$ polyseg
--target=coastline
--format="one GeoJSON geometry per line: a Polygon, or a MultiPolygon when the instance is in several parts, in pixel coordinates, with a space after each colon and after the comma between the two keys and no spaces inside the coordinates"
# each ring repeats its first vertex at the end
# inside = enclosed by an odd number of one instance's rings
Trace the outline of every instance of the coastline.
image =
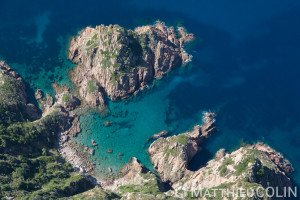
{"type": "MultiPolygon", "coordinates": [[[[147,195],[149,187],[155,191],[154,197],[160,196],[164,197],[174,195],[173,192],[183,187],[191,190],[195,184],[201,183],[208,188],[218,187],[224,184],[228,184],[232,187],[237,187],[241,184],[250,184],[254,187],[260,184],[265,188],[270,183],[274,186],[278,185],[281,187],[293,185],[289,177],[294,170],[291,164],[273,149],[261,143],[239,148],[235,152],[227,153],[223,148],[217,152],[214,159],[207,162],[205,166],[193,171],[188,169],[189,164],[196,154],[203,150],[201,145],[208,137],[216,132],[216,114],[211,112],[202,112],[202,124],[194,126],[192,130],[176,135],[168,136],[168,130],[162,131],[148,138],[145,142],[153,140],[148,150],[151,161],[158,176],[151,172],[134,157],[120,169],[120,173],[113,175],[111,168],[105,173],[106,177],[98,177],[95,160],[89,158],[95,153],[96,149],[78,144],[74,139],[82,130],[79,120],[81,109],[93,108],[99,111],[106,109],[105,97],[110,95],[115,100],[127,98],[132,94],[137,94],[141,89],[145,89],[145,80],[139,83],[140,88],[130,87],[124,90],[129,82],[137,80],[135,76],[135,70],[121,74],[117,82],[111,82],[112,74],[108,75],[109,79],[104,89],[94,76],[92,80],[86,80],[83,74],[89,73],[90,68],[84,63],[80,63],[83,68],[79,75],[82,79],[75,80],[81,85],[75,93],[66,86],[52,85],[56,93],[55,99],[48,94],[44,95],[38,88],[35,95],[43,111],[41,120],[57,113],[63,117],[63,121],[55,121],[64,124],[58,136],[57,150],[66,161],[71,164],[75,171],[82,175],[95,185],[100,186],[101,189],[110,190],[120,195],[130,197],[133,191],[140,191],[131,188],[142,187],[140,195],[147,195]],[[123,89],[118,92],[107,91],[114,87],[116,83],[123,89]],[[122,79],[130,77],[127,82],[122,79]]],[[[169,55],[164,55],[169,67],[162,72],[157,65],[158,75],[153,77],[152,81],[156,80],[176,66],[168,59],[173,56],[182,56],[182,62],[189,60],[183,58],[190,55],[183,55],[184,49],[177,50],[172,47],[168,51],[169,55]]],[[[173,31],[160,23],[156,26],[140,27],[135,31],[144,33],[149,30],[158,31],[162,38],[166,32],[171,34],[174,40],[173,31]]],[[[20,81],[17,74],[9,69],[3,72],[20,81]]],[[[162,47],[159,46],[157,56],[158,61],[162,54],[162,47]]],[[[182,48],[185,39],[180,40],[176,42],[182,48]]],[[[93,147],[98,146],[97,142],[92,139],[91,143],[93,147]]],[[[86,49],[88,57],[91,49],[86,49]]],[[[113,149],[109,149],[107,153],[112,153],[113,149]]],[[[108,28],[116,28],[116,26],[109,26],[108,28]]],[[[22,103],[27,106],[25,99],[22,103]]],[[[110,126],[112,122],[108,122],[107,126],[110,126]]],[[[43,155],[48,154],[43,150],[43,155]]],[[[107,69],[103,68],[104,74],[107,69]]],[[[143,67],[137,70],[144,70],[143,67]]],[[[184,33],[179,33],[184,37],[184,33]]],[[[22,89],[26,89],[23,84],[22,89]]]]}

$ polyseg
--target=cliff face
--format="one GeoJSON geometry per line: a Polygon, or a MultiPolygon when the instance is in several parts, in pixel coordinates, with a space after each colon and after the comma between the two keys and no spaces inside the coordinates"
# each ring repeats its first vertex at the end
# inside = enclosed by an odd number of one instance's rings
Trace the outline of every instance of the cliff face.
{"type": "MultiPolygon", "coordinates": [[[[206,189],[213,188],[235,189],[240,188],[256,188],[260,186],[265,188],[269,186],[281,188],[291,186],[291,181],[288,176],[293,170],[290,163],[274,150],[262,143],[260,143],[250,146],[243,147],[229,154],[223,149],[217,152],[215,158],[211,160],[203,167],[196,171],[192,171],[188,170],[189,163],[197,152],[201,151],[201,142],[207,137],[215,131],[215,121],[213,113],[205,113],[203,119],[204,124],[201,126],[195,126],[192,131],[177,135],[165,138],[160,138],[151,144],[148,150],[155,171],[159,174],[162,181],[169,184],[175,190],[182,190],[191,191],[199,188],[199,186],[206,189]]],[[[167,193],[172,196],[175,192],[171,190],[167,193]]],[[[282,193],[283,191],[278,191],[282,193]]]]}
{"type": "Polygon", "coordinates": [[[203,117],[204,124],[201,126],[198,125],[194,127],[192,131],[170,137],[164,138],[160,138],[151,144],[148,150],[154,168],[159,174],[161,178],[164,182],[171,182],[173,183],[179,181],[184,175],[188,166],[188,164],[197,153],[201,150],[200,145],[205,138],[206,138],[216,130],[215,123],[215,113],[205,113],[203,117]]]}
{"type": "Polygon", "coordinates": [[[121,168],[120,173],[116,179],[112,184],[103,185],[103,188],[95,187],[94,189],[72,197],[72,199],[111,199],[134,200],[150,200],[155,199],[159,200],[172,199],[178,199],[168,195],[164,193],[167,189],[162,183],[159,177],[158,177],[147,169],[134,157],[125,165],[121,168]]]}
{"type": "Polygon", "coordinates": [[[278,165],[273,162],[264,151],[259,150],[253,146],[243,147],[231,153],[223,154],[223,156],[217,156],[208,162],[207,165],[194,172],[186,169],[182,178],[177,181],[172,183],[172,188],[183,188],[187,190],[195,189],[200,186],[203,188],[213,188],[226,185],[230,188],[237,188],[248,185],[254,188],[261,186],[265,188],[269,186],[281,188],[291,186],[291,182],[286,173],[280,169],[278,165]]]}
{"type": "MultiPolygon", "coordinates": [[[[199,126],[195,126],[193,131],[185,133],[187,141],[179,139],[179,143],[173,136],[165,139],[161,138],[154,142],[163,146],[162,148],[156,147],[152,147],[151,154],[151,158],[154,163],[154,169],[159,173],[160,177],[156,176],[145,168],[136,158],[133,158],[122,168],[118,178],[111,184],[105,185],[75,196],[71,199],[88,199],[100,197],[104,199],[140,200],[149,199],[159,199],[163,200],[170,199],[185,199],[226,199],[226,192],[223,198],[220,189],[234,191],[232,190],[245,189],[256,190],[257,188],[278,187],[278,194],[283,194],[283,187],[291,186],[291,181],[288,177],[286,171],[294,170],[287,167],[283,169],[279,167],[285,163],[285,166],[290,166],[289,161],[274,162],[280,160],[281,155],[262,143],[243,147],[231,153],[226,153],[224,148],[217,152],[215,158],[211,160],[203,167],[196,171],[189,171],[187,168],[189,162],[188,158],[193,156],[198,149],[191,145],[195,139],[204,134],[199,134],[199,126]],[[191,196],[191,191],[200,189],[204,190],[209,189],[211,194],[210,198],[200,198],[191,196]],[[170,151],[174,150],[174,154],[167,151],[168,146],[170,151]],[[167,188],[163,183],[171,185],[167,188]],[[216,190],[215,197],[213,190],[216,190]],[[161,140],[166,140],[162,144],[161,140]],[[157,159],[161,160],[158,163],[157,159]]],[[[261,198],[255,197],[251,198],[241,196],[240,198],[227,197],[227,199],[277,199],[275,198],[267,198],[264,192],[258,194],[261,198]]]]}
{"type": "Polygon", "coordinates": [[[157,22],[156,26],[152,25],[136,28],[134,31],[125,29],[117,25],[106,26],[102,25],[95,28],[88,27],[82,30],[78,36],[72,38],[69,49],[69,59],[78,64],[74,69],[72,73],[72,80],[79,88],[80,94],[90,106],[100,106],[105,103],[103,93],[105,93],[113,100],[123,99],[145,88],[147,83],[157,78],[161,77],[173,68],[178,65],[188,62],[191,58],[183,49],[184,44],[195,37],[191,34],[187,34],[183,28],[179,28],[179,37],[176,33],[173,27],[167,28],[162,22],[157,22]]]}
{"type": "Polygon", "coordinates": [[[24,121],[28,119],[33,120],[38,118],[38,113],[36,108],[33,104],[29,103],[27,99],[27,95],[25,85],[22,79],[17,72],[13,71],[4,61],[0,61],[0,124],[6,124],[16,122],[24,121]]]}

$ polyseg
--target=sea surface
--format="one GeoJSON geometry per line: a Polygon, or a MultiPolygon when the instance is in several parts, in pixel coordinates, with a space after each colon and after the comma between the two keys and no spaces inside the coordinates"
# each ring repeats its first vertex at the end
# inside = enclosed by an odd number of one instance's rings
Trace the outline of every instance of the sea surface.
{"type": "MultiPolygon", "coordinates": [[[[51,83],[55,82],[72,86],[68,78],[68,72],[74,65],[67,58],[66,54],[70,37],[86,26],[117,24],[129,29],[148,24],[154,24],[156,20],[162,20],[169,26],[183,25],[189,32],[194,33],[197,39],[186,48],[193,56],[193,61],[185,67],[180,66],[161,80],[157,81],[151,89],[123,102],[109,102],[110,114],[106,117],[89,111],[80,117],[83,130],[76,139],[80,143],[91,147],[91,138],[99,144],[92,159],[96,159],[99,174],[103,174],[110,166],[115,173],[134,155],[146,166],[152,169],[146,150],[149,145],[147,138],[160,131],[169,130],[173,134],[185,132],[196,124],[201,123],[201,112],[209,110],[216,112],[219,132],[206,142],[204,150],[192,161],[191,169],[195,170],[212,158],[218,149],[223,148],[232,152],[244,142],[251,143],[263,141],[281,153],[294,165],[295,171],[293,178],[296,183],[300,184],[300,39],[300,0],[283,1],[279,0],[233,0],[229,1],[213,0],[162,1],[120,0],[103,1],[89,0],[82,1],[34,0],[0,0],[0,58],[6,60],[10,66],[19,72],[33,89],[40,88],[54,96],[54,92],[51,83]],[[111,121],[112,125],[108,127],[104,126],[105,121],[111,121]],[[112,149],[114,153],[108,154],[107,149],[112,149]],[[120,151],[125,156],[119,156],[120,151]]],[[[33,90],[29,90],[30,98],[33,99],[33,90]]]]}

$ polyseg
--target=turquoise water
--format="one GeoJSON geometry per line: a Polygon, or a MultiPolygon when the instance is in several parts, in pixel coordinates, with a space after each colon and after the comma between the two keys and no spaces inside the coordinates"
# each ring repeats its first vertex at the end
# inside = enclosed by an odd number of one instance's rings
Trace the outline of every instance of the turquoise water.
{"type": "Polygon", "coordinates": [[[173,134],[183,132],[199,122],[201,111],[210,109],[217,112],[219,133],[209,139],[202,154],[198,155],[192,162],[192,168],[196,169],[212,157],[219,148],[225,148],[230,151],[238,147],[242,139],[247,142],[265,141],[291,161],[297,171],[293,176],[296,183],[300,184],[300,176],[297,172],[300,168],[300,116],[300,82],[299,78],[300,50],[300,2],[296,0],[284,1],[277,0],[269,1],[254,0],[244,1],[234,0],[230,2],[218,0],[205,1],[201,0],[189,0],[184,3],[177,1],[153,1],[149,2],[132,0],[126,1],[116,0],[103,2],[94,0],[80,1],[39,1],[1,0],[0,5],[0,56],[16,69],[33,88],[38,87],[54,95],[51,85],[54,81],[72,86],[67,77],[67,70],[75,66],[67,60],[66,54],[69,37],[88,25],[109,24],[116,24],[129,28],[151,23],[158,19],[165,21],[169,25],[183,24],[191,32],[195,33],[197,40],[191,45],[190,50],[194,58],[190,66],[178,69],[156,84],[152,89],[125,102],[109,102],[111,114],[104,118],[91,112],[81,117],[83,132],[78,136],[78,140],[90,146],[90,139],[94,139],[99,145],[95,155],[100,161],[99,169],[110,167],[115,171],[132,156],[138,157],[147,167],[151,168],[148,157],[145,152],[147,148],[146,139],[157,132],[167,129],[173,131],[173,134]],[[114,123],[108,128],[102,124],[108,119],[114,123]],[[105,153],[109,147],[114,150],[112,154],[105,153]],[[125,155],[117,158],[120,151],[125,155]]]}
{"type": "Polygon", "coordinates": [[[170,134],[176,134],[181,133],[189,129],[194,123],[201,123],[201,113],[204,109],[199,111],[193,115],[185,118],[178,118],[178,112],[177,108],[172,106],[167,96],[180,84],[185,81],[189,81],[190,77],[186,75],[189,70],[189,66],[179,68],[164,79],[156,82],[152,89],[142,93],[124,102],[109,102],[109,107],[110,113],[104,117],[97,113],[90,113],[81,116],[80,120],[83,131],[76,140],[96,150],[93,158],[97,159],[96,163],[100,162],[99,169],[104,168],[104,173],[110,166],[114,172],[118,172],[120,167],[122,166],[133,156],[137,157],[147,168],[152,169],[150,161],[146,151],[152,141],[147,142],[147,139],[158,132],[166,130],[170,131],[170,134]],[[92,147],[91,142],[91,138],[97,142],[98,147],[92,147]],[[106,121],[113,122],[109,127],[105,126],[106,121]],[[112,149],[114,153],[107,153],[107,149],[112,149]],[[119,156],[120,151],[125,156],[119,156]]]}

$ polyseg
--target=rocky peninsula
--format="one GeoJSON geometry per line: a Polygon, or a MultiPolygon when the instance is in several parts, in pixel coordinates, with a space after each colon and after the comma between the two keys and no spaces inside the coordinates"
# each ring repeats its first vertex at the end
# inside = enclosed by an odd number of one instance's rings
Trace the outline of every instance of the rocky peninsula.
{"type": "Polygon", "coordinates": [[[79,32],[79,35],[72,38],[69,47],[69,52],[68,56],[71,61],[78,64],[71,73],[72,81],[79,89],[79,94],[89,106],[97,107],[105,105],[105,94],[113,101],[128,98],[131,94],[135,94],[147,87],[147,83],[162,77],[168,72],[175,67],[186,63],[191,60],[192,56],[187,54],[184,50],[184,44],[192,40],[195,35],[186,33],[185,29],[181,27],[178,28],[179,36],[173,27],[168,28],[163,23],[158,21],[155,25],[150,25],[136,28],[135,30],[128,30],[117,25],[113,25],[107,26],[101,25],[94,28],[88,27],[79,32]]]}

